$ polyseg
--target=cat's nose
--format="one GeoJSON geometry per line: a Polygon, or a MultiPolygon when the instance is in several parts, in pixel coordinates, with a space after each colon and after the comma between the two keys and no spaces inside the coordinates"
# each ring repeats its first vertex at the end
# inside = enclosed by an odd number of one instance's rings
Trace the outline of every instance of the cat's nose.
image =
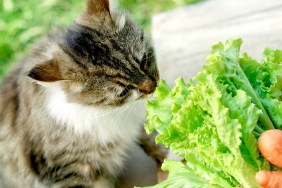
{"type": "Polygon", "coordinates": [[[146,94],[149,94],[154,92],[156,88],[157,82],[155,81],[150,80],[152,79],[146,79],[145,81],[141,82],[138,86],[139,91],[146,94]]]}

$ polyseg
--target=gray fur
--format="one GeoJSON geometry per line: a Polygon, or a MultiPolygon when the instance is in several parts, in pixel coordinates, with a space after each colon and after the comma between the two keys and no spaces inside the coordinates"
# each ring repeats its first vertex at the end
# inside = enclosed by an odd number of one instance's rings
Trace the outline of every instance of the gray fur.
{"type": "Polygon", "coordinates": [[[143,130],[141,122],[134,122],[133,117],[138,116],[131,108],[140,111],[138,105],[154,91],[159,78],[157,66],[155,62],[153,48],[139,27],[131,20],[127,14],[118,12],[109,12],[108,0],[89,0],[87,10],[73,24],[66,28],[58,31],[39,41],[28,56],[20,62],[6,78],[0,88],[0,187],[96,187],[101,188],[114,187],[116,180],[123,170],[125,166],[124,162],[128,152],[135,143],[141,145],[148,154],[155,158],[161,163],[167,152],[160,146],[156,146],[143,130]],[[59,107],[52,103],[52,98],[66,100],[63,104],[77,110],[77,113],[65,108],[65,112],[56,111],[59,107]],[[75,122],[68,113],[83,114],[80,109],[85,111],[86,120],[75,117],[82,122],[75,122]],[[90,117],[92,111],[105,112],[100,116],[96,116],[102,120],[100,125],[90,117]],[[94,130],[107,130],[100,126],[107,126],[107,122],[114,123],[108,126],[118,131],[112,133],[111,128],[100,134],[94,130]],[[119,125],[123,122],[127,124],[127,120],[135,125],[119,125]],[[129,135],[114,126],[121,126],[120,129],[128,131],[129,135]],[[88,120],[95,124],[87,125],[88,120]],[[101,135],[111,135],[111,137],[103,137],[101,135]],[[58,97],[62,94],[62,99],[58,97]],[[62,117],[57,114],[62,113],[62,117]],[[68,119],[63,119],[65,115],[68,119]]]}

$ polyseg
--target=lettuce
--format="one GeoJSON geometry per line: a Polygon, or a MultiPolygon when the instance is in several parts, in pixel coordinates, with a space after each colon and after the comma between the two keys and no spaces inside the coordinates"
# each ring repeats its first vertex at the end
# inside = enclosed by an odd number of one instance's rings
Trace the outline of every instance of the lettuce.
{"type": "Polygon", "coordinates": [[[262,169],[269,170],[271,165],[258,153],[257,139],[262,132],[268,129],[282,128],[282,51],[268,49],[264,50],[264,59],[260,63],[245,54],[239,55],[242,40],[236,40],[228,40],[225,44],[221,43],[212,46],[211,53],[207,58],[208,62],[196,76],[187,82],[182,78],[177,79],[173,88],[169,87],[164,80],[160,82],[154,94],[154,100],[148,102],[147,105],[145,130],[149,134],[156,130],[159,134],[156,138],[156,143],[161,143],[170,148],[174,153],[186,159],[185,163],[174,161],[165,161],[162,168],[169,172],[169,179],[151,188],[168,187],[196,187],[220,187],[224,188],[233,187],[255,188],[260,187],[255,180],[255,173],[262,169]]]}

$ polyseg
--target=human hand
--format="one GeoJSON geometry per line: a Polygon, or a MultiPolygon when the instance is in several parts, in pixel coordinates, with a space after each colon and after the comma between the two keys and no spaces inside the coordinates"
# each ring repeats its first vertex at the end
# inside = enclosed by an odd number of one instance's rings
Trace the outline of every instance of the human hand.
{"type": "MultiPolygon", "coordinates": [[[[274,129],[276,130],[269,130],[264,132],[260,137],[258,142],[258,146],[260,151],[265,158],[267,160],[278,167],[282,168],[282,131],[280,130],[274,129]]],[[[259,185],[260,185],[264,188],[282,188],[282,172],[274,171],[261,171],[256,174],[256,179],[259,185]]]]}

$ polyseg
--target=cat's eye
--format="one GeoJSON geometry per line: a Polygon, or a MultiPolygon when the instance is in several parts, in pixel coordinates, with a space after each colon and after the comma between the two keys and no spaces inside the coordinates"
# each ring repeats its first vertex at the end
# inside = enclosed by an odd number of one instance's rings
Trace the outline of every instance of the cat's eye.
{"type": "Polygon", "coordinates": [[[134,90],[134,86],[128,85],[129,86],[125,86],[123,90],[118,96],[119,97],[123,97],[127,95],[133,88],[134,90]]]}

